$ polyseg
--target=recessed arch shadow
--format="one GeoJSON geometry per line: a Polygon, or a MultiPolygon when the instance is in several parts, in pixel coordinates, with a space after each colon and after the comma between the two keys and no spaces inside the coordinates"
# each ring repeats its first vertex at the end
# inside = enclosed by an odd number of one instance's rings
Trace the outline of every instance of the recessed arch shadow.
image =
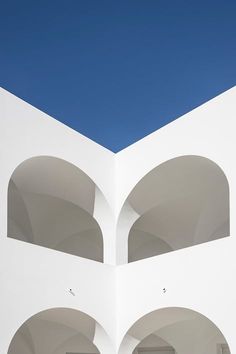
{"type": "Polygon", "coordinates": [[[135,354],[142,353],[146,353],[156,348],[156,352],[163,347],[168,348],[167,354],[181,353],[182,354],[217,354],[222,353],[221,349],[224,348],[226,354],[230,354],[229,343],[220,329],[211,319],[200,313],[191,309],[180,307],[168,307],[155,310],[146,314],[137,320],[127,332],[121,343],[118,354],[124,354],[128,352],[135,354]],[[145,348],[144,352],[141,348],[145,348]]]}
{"type": "MultiPolygon", "coordinates": [[[[32,316],[23,323],[14,335],[9,346],[7,354],[40,354],[45,353],[58,354],[70,352],[82,352],[98,354],[100,352],[95,342],[95,335],[97,326],[100,326],[92,317],[81,311],[70,308],[52,308],[50,309],[44,310],[32,316]]],[[[105,330],[103,335],[106,336],[105,330]]]]}
{"type": "Polygon", "coordinates": [[[138,260],[210,241],[229,236],[230,232],[230,221],[229,217],[230,199],[229,184],[226,176],[221,167],[211,160],[205,157],[193,155],[184,155],[169,160],[154,168],[139,181],[128,196],[122,208],[118,222],[117,238],[123,238],[124,242],[128,242],[128,258],[129,262],[138,260]],[[130,217],[130,223],[126,221],[130,217]]]}
{"type": "Polygon", "coordinates": [[[102,262],[103,260],[103,237],[101,229],[94,215],[94,209],[96,193],[98,188],[91,178],[80,169],[74,165],[64,160],[50,156],[37,156],[28,159],[21,163],[14,171],[10,179],[8,189],[8,237],[86,258],[102,262]]]}

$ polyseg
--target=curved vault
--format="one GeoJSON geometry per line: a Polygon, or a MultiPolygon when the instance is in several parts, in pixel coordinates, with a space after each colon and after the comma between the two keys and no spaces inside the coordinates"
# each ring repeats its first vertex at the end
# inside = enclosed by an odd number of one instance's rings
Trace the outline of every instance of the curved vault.
{"type": "Polygon", "coordinates": [[[214,162],[204,157],[196,156],[181,156],[165,162],[155,168],[140,180],[128,197],[121,212],[121,217],[126,218],[125,209],[131,214],[134,220],[130,228],[127,232],[128,236],[128,261],[130,262],[206,242],[229,236],[229,187],[227,179],[221,168],[214,162]]]}
{"type": "Polygon", "coordinates": [[[63,160],[52,157],[42,156],[29,159],[19,165],[12,174],[9,184],[8,191],[8,237],[14,238],[20,240],[82,257],[91,259],[102,262],[103,260],[103,239],[101,230],[97,222],[93,216],[95,199],[96,185],[85,173],[75,166],[63,160]]]}
{"type": "Polygon", "coordinates": [[[43,311],[29,318],[16,332],[10,344],[7,354],[54,354],[77,353],[92,353],[97,354],[99,353],[98,349],[93,342],[94,340],[96,328],[96,321],[86,314],[77,310],[65,308],[55,308],[43,311]]]}
{"type": "Polygon", "coordinates": [[[157,310],[145,315],[141,318],[130,328],[122,342],[120,347],[119,354],[124,354],[129,352],[135,354],[146,354],[151,351],[158,354],[179,354],[215,354],[217,353],[230,354],[229,346],[224,336],[217,326],[210,320],[201,314],[190,309],[173,307],[157,310]]]}

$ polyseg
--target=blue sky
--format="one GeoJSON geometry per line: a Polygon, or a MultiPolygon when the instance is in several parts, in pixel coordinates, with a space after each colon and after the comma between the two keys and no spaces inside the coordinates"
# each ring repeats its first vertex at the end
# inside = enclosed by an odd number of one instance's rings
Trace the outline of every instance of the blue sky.
{"type": "Polygon", "coordinates": [[[224,91],[235,85],[236,79],[236,1],[200,0],[196,1],[128,0],[115,1],[111,0],[29,1],[14,1],[1,1],[0,22],[0,86],[20,97],[50,115],[113,151],[118,151],[224,91]]]}

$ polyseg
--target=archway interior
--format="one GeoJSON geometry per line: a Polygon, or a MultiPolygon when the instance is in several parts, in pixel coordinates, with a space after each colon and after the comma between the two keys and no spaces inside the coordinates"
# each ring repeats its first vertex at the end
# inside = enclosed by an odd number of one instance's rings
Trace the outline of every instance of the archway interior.
{"type": "Polygon", "coordinates": [[[154,354],[220,354],[230,354],[230,349],[224,336],[214,323],[204,316],[194,311],[182,308],[167,308],[152,312],[141,319],[132,327],[128,334],[138,342],[132,354],[149,354],[150,350],[154,354]]]}
{"type": "Polygon", "coordinates": [[[130,229],[128,243],[128,258],[130,262],[169,252],[175,250],[183,248],[229,236],[229,188],[227,179],[225,175],[218,165],[206,158],[195,156],[184,156],[170,160],[155,168],[140,181],[131,193],[125,204],[130,206],[137,215],[136,220],[130,229]]]}
{"type": "Polygon", "coordinates": [[[23,324],[18,330],[14,336],[9,347],[8,354],[55,354],[78,353],[89,353],[98,354],[99,352],[97,348],[93,343],[95,331],[96,323],[91,317],[79,311],[70,309],[59,308],[44,311],[32,317],[23,324]]]}
{"type": "Polygon", "coordinates": [[[100,228],[93,216],[96,186],[88,176],[75,166],[61,159],[50,157],[35,157],[24,162],[16,168],[9,182],[8,195],[8,237],[9,237],[56,250],[102,262],[103,260],[103,240],[100,228]]]}

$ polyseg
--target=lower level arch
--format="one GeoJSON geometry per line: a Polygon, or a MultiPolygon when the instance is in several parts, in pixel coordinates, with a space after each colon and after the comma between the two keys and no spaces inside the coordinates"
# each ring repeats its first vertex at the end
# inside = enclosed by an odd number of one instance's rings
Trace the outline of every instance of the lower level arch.
{"type": "Polygon", "coordinates": [[[210,319],[198,312],[186,308],[174,307],[159,309],[145,315],[136,322],[127,332],[122,342],[119,350],[119,354],[145,354],[149,352],[161,354],[165,352],[169,354],[231,354],[229,345],[224,335],[220,330],[210,319]]]}
{"type": "Polygon", "coordinates": [[[96,326],[100,326],[92,317],[78,310],[67,308],[52,308],[38,313],[26,320],[16,332],[11,341],[7,354],[49,354],[82,353],[88,353],[99,354],[100,350],[95,343],[96,326]]]}

